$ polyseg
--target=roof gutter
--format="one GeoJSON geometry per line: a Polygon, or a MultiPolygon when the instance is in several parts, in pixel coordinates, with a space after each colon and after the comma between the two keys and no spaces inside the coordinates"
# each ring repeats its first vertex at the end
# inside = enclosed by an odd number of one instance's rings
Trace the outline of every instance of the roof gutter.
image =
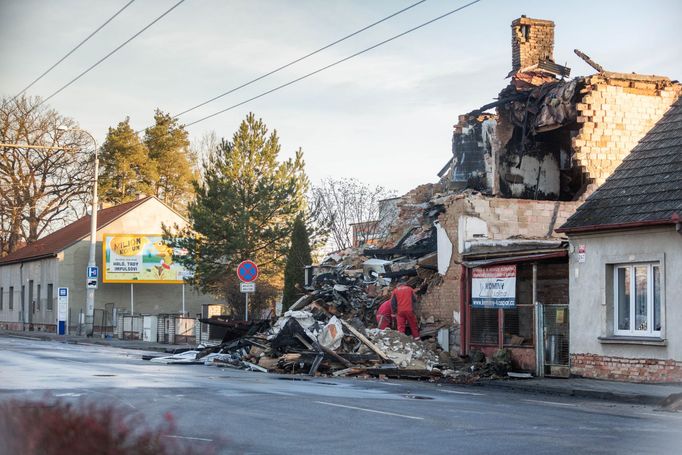
{"type": "Polygon", "coordinates": [[[476,260],[468,260],[462,261],[462,264],[469,268],[494,265],[508,264],[512,264],[526,262],[532,262],[565,257],[569,256],[567,250],[561,250],[550,253],[525,255],[505,258],[499,258],[476,260]]]}
{"type": "Polygon", "coordinates": [[[49,258],[53,257],[57,257],[58,253],[48,253],[40,255],[21,258],[18,258],[6,261],[2,261],[0,258],[0,266],[3,266],[15,264],[30,262],[37,260],[49,258]]]}
{"type": "Polygon", "coordinates": [[[636,222],[624,223],[620,223],[597,225],[582,226],[578,227],[560,228],[555,229],[555,232],[560,233],[575,233],[592,232],[606,230],[625,229],[643,227],[665,225],[674,225],[680,223],[680,218],[674,216],[670,219],[666,220],[657,220],[636,222]]]}

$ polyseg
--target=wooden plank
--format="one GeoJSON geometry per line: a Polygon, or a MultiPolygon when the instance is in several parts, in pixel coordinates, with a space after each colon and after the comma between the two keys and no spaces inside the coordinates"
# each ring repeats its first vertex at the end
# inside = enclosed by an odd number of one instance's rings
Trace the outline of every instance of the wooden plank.
{"type": "Polygon", "coordinates": [[[339,318],[339,320],[343,325],[346,328],[354,335],[374,352],[383,360],[392,363],[392,360],[381,350],[362,334],[344,320],[339,318]]]}
{"type": "Polygon", "coordinates": [[[342,364],[348,368],[354,365],[349,361],[343,358],[331,349],[323,345],[318,342],[315,342],[315,347],[319,348],[320,351],[328,355],[342,364]]]}

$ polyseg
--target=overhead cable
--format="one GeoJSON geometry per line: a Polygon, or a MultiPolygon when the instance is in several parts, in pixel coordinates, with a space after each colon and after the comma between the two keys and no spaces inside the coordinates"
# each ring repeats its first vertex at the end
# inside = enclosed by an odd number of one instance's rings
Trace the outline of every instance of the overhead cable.
{"type": "Polygon", "coordinates": [[[9,102],[13,101],[24,93],[56,67],[72,54],[103,28],[132,4],[136,0],[130,0],[127,4],[117,11],[114,15],[110,17],[89,35],[54,64],[14,96],[9,102]]]}
{"type": "Polygon", "coordinates": [[[415,31],[460,11],[481,1],[482,0],[474,0],[462,6],[452,10],[437,17],[394,36],[337,61],[285,83],[243,101],[184,125],[186,127],[194,125],[231,110],[284,88],[342,63],[392,41],[415,31]]]}
{"type": "Polygon", "coordinates": [[[428,0],[421,0],[389,15],[350,34],[336,40],[320,48],[268,72],[258,77],[229,90],[205,101],[176,114],[172,117],[177,118],[183,115],[221,98],[276,73],[325,50],[365,31],[421,4],[428,0]]]}
{"type": "Polygon", "coordinates": [[[132,36],[81,73],[56,91],[51,94],[39,103],[36,107],[40,106],[74,83],[79,79],[111,56],[133,40],[160,20],[185,1],[186,0],[181,0],[167,10],[132,36]]]}

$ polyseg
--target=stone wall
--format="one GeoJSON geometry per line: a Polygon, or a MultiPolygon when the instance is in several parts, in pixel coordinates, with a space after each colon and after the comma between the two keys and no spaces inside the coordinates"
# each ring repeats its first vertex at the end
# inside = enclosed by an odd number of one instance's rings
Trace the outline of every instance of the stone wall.
{"type": "Polygon", "coordinates": [[[579,134],[573,138],[572,143],[575,158],[592,183],[587,192],[582,195],[583,200],[597,187],[601,185],[643,137],[663,115],[680,95],[681,86],[664,77],[605,72],[586,78],[581,101],[576,105],[579,115],[577,120],[580,125],[579,134]]]}
{"type": "Polygon", "coordinates": [[[525,68],[538,63],[543,60],[553,60],[554,32],[554,21],[535,19],[522,16],[522,17],[513,21],[511,26],[512,30],[512,67],[514,71],[525,68]]]}
{"type": "Polygon", "coordinates": [[[682,382],[682,362],[670,359],[664,360],[656,359],[634,358],[614,357],[591,354],[571,354],[571,373],[582,377],[642,383],[659,382],[682,382]]]}

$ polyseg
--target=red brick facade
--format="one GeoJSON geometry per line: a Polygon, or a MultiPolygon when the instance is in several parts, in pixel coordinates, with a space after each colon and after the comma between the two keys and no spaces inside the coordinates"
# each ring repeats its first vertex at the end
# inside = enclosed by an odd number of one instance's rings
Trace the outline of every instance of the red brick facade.
{"type": "Polygon", "coordinates": [[[588,378],[604,379],[642,383],[647,382],[682,382],[682,362],[670,359],[666,360],[652,359],[636,359],[617,357],[602,356],[591,354],[571,354],[571,374],[588,378]]]}

